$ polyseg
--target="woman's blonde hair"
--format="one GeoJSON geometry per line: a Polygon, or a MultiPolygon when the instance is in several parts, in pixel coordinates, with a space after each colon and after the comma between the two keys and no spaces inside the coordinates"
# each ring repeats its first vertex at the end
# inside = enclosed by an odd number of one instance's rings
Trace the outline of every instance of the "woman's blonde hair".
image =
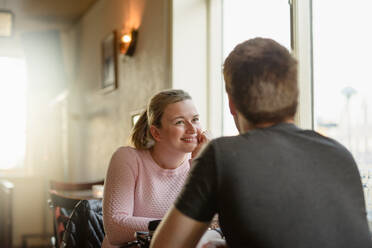
{"type": "Polygon", "coordinates": [[[133,146],[138,149],[142,149],[142,150],[151,148],[154,144],[154,140],[150,132],[150,126],[153,125],[159,128],[161,127],[161,119],[163,115],[165,108],[170,104],[175,103],[186,100],[192,100],[191,96],[186,92],[182,90],[176,89],[167,89],[169,90],[164,90],[154,95],[150,100],[145,111],[141,114],[138,120],[134,126],[131,132],[130,140],[133,146]]]}

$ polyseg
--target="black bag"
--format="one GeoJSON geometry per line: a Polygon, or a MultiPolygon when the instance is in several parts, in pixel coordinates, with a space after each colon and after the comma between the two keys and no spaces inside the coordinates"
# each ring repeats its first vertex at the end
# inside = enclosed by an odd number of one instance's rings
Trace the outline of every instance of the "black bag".
{"type": "Polygon", "coordinates": [[[73,211],[67,224],[66,229],[63,236],[61,247],[64,248],[101,248],[102,243],[105,235],[104,230],[103,223],[102,204],[102,200],[81,200],[75,207],[73,211]]]}
{"type": "MultiPolygon", "coordinates": [[[[105,235],[103,225],[102,200],[81,200],[75,207],[67,224],[63,237],[61,247],[64,248],[101,248],[102,243],[105,235]]],[[[148,248],[150,244],[153,233],[161,220],[157,220],[153,221],[150,221],[148,225],[148,232],[136,232],[135,235],[136,240],[121,246],[121,248],[133,247],[148,248]]]]}

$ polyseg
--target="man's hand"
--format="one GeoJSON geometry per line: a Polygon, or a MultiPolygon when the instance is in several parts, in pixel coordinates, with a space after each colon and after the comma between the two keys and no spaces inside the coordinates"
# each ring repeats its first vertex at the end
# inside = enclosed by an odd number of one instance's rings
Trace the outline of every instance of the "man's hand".
{"type": "Polygon", "coordinates": [[[204,244],[202,248],[228,248],[228,247],[225,240],[221,239],[215,239],[217,240],[212,240],[205,244],[204,244]]]}

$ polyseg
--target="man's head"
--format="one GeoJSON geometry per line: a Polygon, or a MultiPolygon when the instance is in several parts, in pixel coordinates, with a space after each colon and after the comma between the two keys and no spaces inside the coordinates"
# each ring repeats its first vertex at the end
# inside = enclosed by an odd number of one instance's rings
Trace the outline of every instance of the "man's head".
{"type": "Polygon", "coordinates": [[[237,111],[242,114],[247,121],[254,125],[269,123],[278,123],[294,117],[297,107],[298,96],[297,75],[297,60],[289,53],[287,49],[271,39],[259,38],[254,38],[237,45],[225,60],[223,72],[226,85],[226,90],[237,111]]]}

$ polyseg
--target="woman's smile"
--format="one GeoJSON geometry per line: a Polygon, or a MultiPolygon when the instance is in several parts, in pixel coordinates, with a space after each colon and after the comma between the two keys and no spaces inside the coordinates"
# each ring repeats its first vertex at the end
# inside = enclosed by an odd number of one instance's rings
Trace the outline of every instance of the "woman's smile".
{"type": "Polygon", "coordinates": [[[185,137],[181,138],[181,140],[187,143],[197,143],[197,137],[195,136],[191,136],[193,137],[185,137]]]}

